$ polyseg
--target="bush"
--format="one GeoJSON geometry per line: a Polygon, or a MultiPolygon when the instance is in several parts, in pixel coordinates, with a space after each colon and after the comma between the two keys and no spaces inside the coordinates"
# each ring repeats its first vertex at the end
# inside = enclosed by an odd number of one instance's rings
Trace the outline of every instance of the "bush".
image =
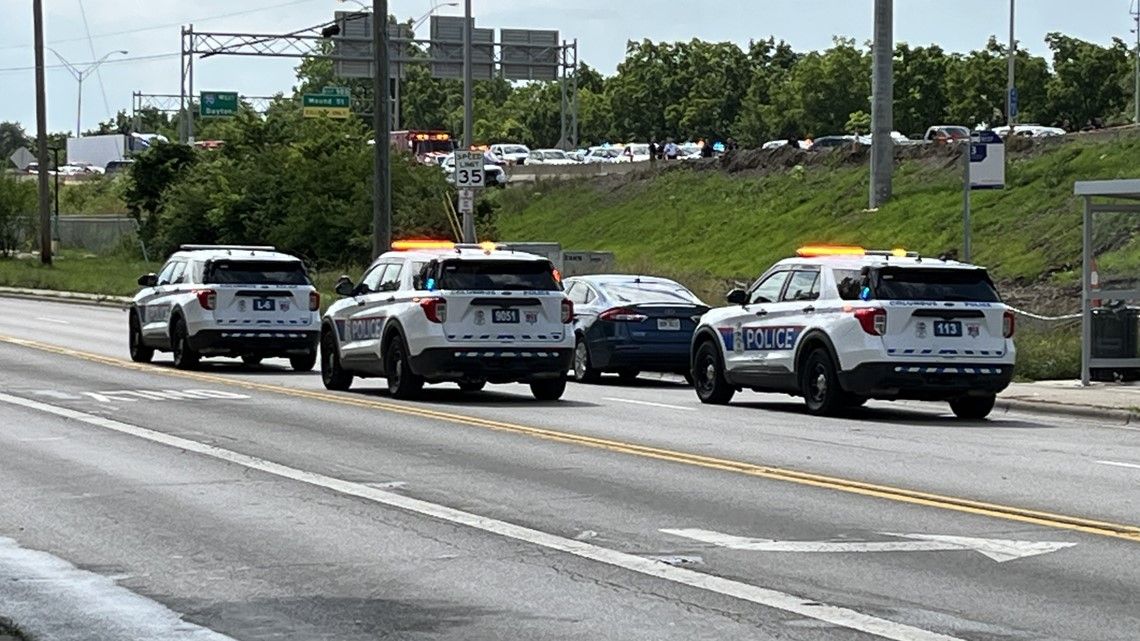
{"type": "Polygon", "coordinates": [[[4,171],[0,171],[0,256],[7,256],[29,246],[36,241],[38,228],[37,222],[37,182],[29,180],[22,180],[4,171]]]}

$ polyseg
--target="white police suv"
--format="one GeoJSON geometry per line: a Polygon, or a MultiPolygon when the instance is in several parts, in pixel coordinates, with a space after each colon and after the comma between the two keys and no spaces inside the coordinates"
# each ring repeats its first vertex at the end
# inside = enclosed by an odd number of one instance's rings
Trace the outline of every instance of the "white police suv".
{"type": "Polygon", "coordinates": [[[779,261],[746,290],[736,288],[727,295],[730,306],[712,310],[703,316],[692,341],[691,358],[696,392],[704,403],[725,404],[742,388],[802,396],[812,414],[828,415],[864,403],[868,398],[948,401],[953,412],[961,418],[978,419],[990,414],[997,394],[1009,385],[1015,367],[1014,316],[1003,303],[984,268],[948,260],[923,257],[900,250],[875,252],[856,247],[801,247],[797,257],[779,261]]]}
{"type": "Polygon", "coordinates": [[[129,312],[129,345],[131,359],[137,362],[150,362],[156,350],[172,352],[175,366],[182,369],[194,368],[202,357],[216,356],[240,357],[250,365],[269,357],[287,357],[295,371],[310,371],[316,363],[319,337],[320,296],[310,280],[301,260],[265,246],[184,245],[165,262],[159,274],[148,273],[137,280],[142,289],[134,296],[129,312]]]}
{"type": "Polygon", "coordinates": [[[355,377],[386,377],[390,394],[401,399],[416,397],[425,383],[456,382],[465,391],[479,391],[488,383],[527,382],[536,399],[555,400],[563,394],[574,350],[573,305],[563,292],[559,274],[548,258],[496,248],[493,244],[457,245],[444,241],[396,241],[393,251],[381,255],[366,271],[358,285],[343,276],[337,284],[337,293],[343,297],[327,309],[321,325],[321,375],[327,389],[348,390],[355,377]]]}

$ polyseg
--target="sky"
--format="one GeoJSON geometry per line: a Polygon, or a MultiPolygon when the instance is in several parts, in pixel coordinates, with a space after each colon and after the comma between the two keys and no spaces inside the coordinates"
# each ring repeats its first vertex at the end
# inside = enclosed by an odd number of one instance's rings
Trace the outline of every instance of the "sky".
{"type": "MultiPolygon", "coordinates": [[[[356,8],[354,0],[44,0],[46,44],[80,68],[112,51],[110,59],[83,81],[82,129],[92,128],[121,109],[131,110],[132,93],[178,94],[180,25],[193,23],[197,32],[285,33],[329,21],[335,11],[356,8]]],[[[771,35],[788,41],[799,51],[826,49],[837,34],[864,42],[871,38],[873,0],[473,0],[473,14],[478,27],[556,29],[564,39],[579,39],[581,60],[609,75],[623,58],[627,40],[675,41],[696,38],[741,44],[771,35]]],[[[950,51],[968,51],[983,46],[991,34],[1008,40],[1009,4],[1003,0],[895,0],[895,38],[916,45],[937,44],[950,51]]],[[[1046,53],[1044,36],[1053,30],[1103,44],[1116,36],[1132,42],[1129,0],[1017,0],[1017,37],[1022,46],[1037,54],[1046,53]]],[[[0,0],[0,121],[16,120],[34,133],[35,122],[32,0],[0,0]]],[[[195,90],[236,91],[251,97],[291,91],[297,60],[218,56],[195,63],[195,90]]],[[[78,82],[51,51],[46,51],[48,131],[75,130],[78,82]]],[[[402,20],[419,18],[445,0],[389,0],[389,11],[402,20]]],[[[462,7],[442,6],[439,15],[462,15],[462,7]]]]}

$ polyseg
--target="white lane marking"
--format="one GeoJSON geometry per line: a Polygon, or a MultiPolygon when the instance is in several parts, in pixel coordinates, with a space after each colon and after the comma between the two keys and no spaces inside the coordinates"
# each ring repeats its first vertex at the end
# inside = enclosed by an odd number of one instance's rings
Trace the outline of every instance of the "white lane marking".
{"type": "Polygon", "coordinates": [[[1075,546],[1073,542],[1028,541],[922,534],[880,533],[885,535],[910,540],[900,541],[783,541],[736,536],[702,529],[662,529],[661,532],[726,548],[743,551],[797,553],[872,553],[895,552],[975,551],[999,563],[1026,557],[1049,553],[1075,546]]]}
{"type": "Polygon", "coordinates": [[[894,641],[964,641],[959,638],[880,618],[842,607],[829,605],[772,589],[764,588],[665,564],[654,560],[559,536],[367,486],[291,467],[195,441],[62,407],[0,393],[0,402],[25,407],[225,461],[251,469],[451,523],[460,525],[644,575],[731,597],[894,641]]]}
{"type": "Polygon", "coordinates": [[[1097,463],[1103,465],[1120,467],[1125,468],[1140,469],[1140,464],[1136,464],[1123,462],[1104,460],[1098,460],[1097,463]]]}
{"type": "Polygon", "coordinates": [[[603,397],[604,400],[654,407],[687,411],[695,411],[697,408],[660,403],[613,397],[603,397]]]}
{"type": "Polygon", "coordinates": [[[80,569],[65,560],[44,552],[21,548],[15,541],[0,536],[0,576],[5,577],[3,599],[4,615],[20,625],[21,629],[34,637],[59,641],[82,641],[93,638],[138,639],[161,639],[165,641],[233,641],[231,638],[183,620],[180,615],[161,604],[137,594],[115,583],[113,578],[80,569]]]}
{"type": "Polygon", "coordinates": [[[38,320],[52,323],[61,324],[71,324],[70,321],[48,317],[36,317],[35,320],[38,320]]]}

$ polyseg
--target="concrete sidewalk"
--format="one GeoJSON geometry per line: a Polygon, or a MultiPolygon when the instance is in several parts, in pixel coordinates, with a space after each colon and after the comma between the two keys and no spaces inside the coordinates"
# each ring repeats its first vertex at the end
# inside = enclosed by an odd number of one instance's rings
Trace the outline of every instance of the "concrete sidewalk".
{"type": "Polygon", "coordinates": [[[1066,381],[1044,381],[1029,383],[1014,383],[999,396],[997,407],[1009,411],[1030,411],[1040,413],[1052,413],[1118,421],[1122,423],[1140,422],[1140,384],[1130,383],[1094,383],[1084,388],[1077,380],[1066,381]]]}

